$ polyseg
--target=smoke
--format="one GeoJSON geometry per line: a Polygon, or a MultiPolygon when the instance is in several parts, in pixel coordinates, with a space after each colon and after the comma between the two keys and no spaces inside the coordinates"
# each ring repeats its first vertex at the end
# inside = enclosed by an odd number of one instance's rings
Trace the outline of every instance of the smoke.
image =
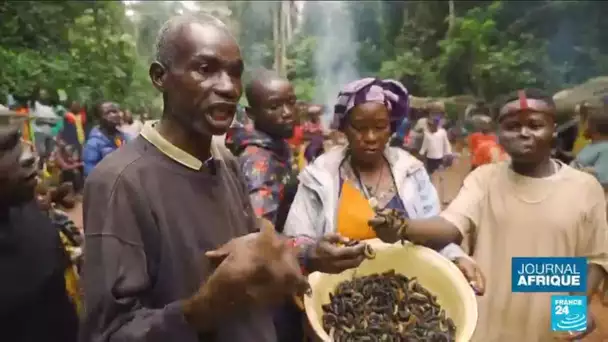
{"type": "Polygon", "coordinates": [[[343,85],[360,77],[356,67],[357,63],[357,45],[353,38],[354,26],[347,1],[328,1],[315,3],[321,8],[315,21],[317,32],[317,47],[314,56],[315,79],[316,83],[315,102],[325,105],[326,111],[323,117],[323,122],[327,128],[333,117],[333,109],[338,93],[343,85]]]}

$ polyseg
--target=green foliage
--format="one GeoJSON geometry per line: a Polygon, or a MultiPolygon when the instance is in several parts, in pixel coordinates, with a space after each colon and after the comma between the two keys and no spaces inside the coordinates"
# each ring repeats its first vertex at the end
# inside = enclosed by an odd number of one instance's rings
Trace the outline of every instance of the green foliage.
{"type": "MultiPolygon", "coordinates": [[[[360,74],[401,80],[415,96],[448,96],[468,94],[487,99],[516,88],[533,86],[555,91],[608,72],[608,22],[604,18],[608,2],[584,0],[578,1],[451,1],[454,11],[450,13],[450,1],[435,0],[417,1],[382,1],[350,2],[347,7],[354,22],[353,43],[357,48],[358,70],[360,74]]],[[[155,37],[162,24],[172,16],[190,10],[180,1],[140,1],[126,6],[121,1],[64,1],[6,1],[0,3],[0,93],[30,94],[36,86],[66,90],[69,97],[91,102],[101,99],[111,99],[132,108],[144,107],[160,109],[160,97],[149,81],[148,66],[153,57],[155,37]]],[[[276,1],[196,1],[202,12],[215,13],[220,7],[221,17],[231,28],[239,42],[248,71],[261,67],[271,68],[274,62],[273,17],[276,1]]],[[[306,1],[303,14],[304,20],[287,48],[286,75],[293,83],[299,100],[313,101],[321,85],[315,82],[325,79],[315,71],[315,53],[319,39],[328,32],[319,32],[318,20],[327,12],[323,2],[306,1]]]]}
{"type": "Polygon", "coordinates": [[[467,11],[463,16],[455,18],[453,26],[442,39],[436,39],[437,35],[436,29],[412,25],[412,22],[405,24],[400,36],[396,39],[401,47],[393,58],[382,63],[380,73],[381,77],[392,77],[402,80],[408,87],[412,93],[427,96],[451,96],[463,94],[472,94],[482,98],[491,99],[498,95],[516,88],[533,86],[540,87],[551,86],[549,74],[553,71],[547,68],[550,63],[547,58],[546,44],[530,34],[522,34],[515,40],[503,33],[497,24],[497,20],[501,15],[504,3],[495,0],[491,5],[475,7],[467,11]]]}
{"type": "Polygon", "coordinates": [[[306,101],[313,101],[316,87],[315,79],[314,60],[314,53],[317,41],[315,36],[309,36],[297,35],[288,47],[287,52],[287,77],[292,81],[297,98],[306,101]]]}
{"type": "Polygon", "coordinates": [[[456,19],[455,24],[449,36],[439,42],[441,52],[436,60],[436,66],[440,73],[443,83],[448,84],[447,95],[455,95],[463,90],[481,97],[490,98],[515,88],[530,86],[544,86],[536,77],[537,63],[542,63],[545,52],[545,46],[540,42],[530,35],[522,34],[517,41],[508,39],[498,30],[495,19],[500,15],[502,3],[497,1],[485,8],[478,7],[471,10],[463,17],[456,19]],[[449,80],[456,80],[450,84],[449,80]]]}
{"type": "Polygon", "coordinates": [[[125,31],[125,9],[121,2],[31,2],[4,2],[0,7],[0,20],[3,31],[0,40],[0,62],[4,66],[0,70],[0,77],[3,81],[0,85],[0,92],[4,93],[31,94],[37,85],[53,89],[65,89],[69,97],[89,103],[103,99],[112,100],[133,107],[147,105],[155,96],[153,90],[144,78],[147,73],[147,66],[139,65],[135,39],[125,31]]]}

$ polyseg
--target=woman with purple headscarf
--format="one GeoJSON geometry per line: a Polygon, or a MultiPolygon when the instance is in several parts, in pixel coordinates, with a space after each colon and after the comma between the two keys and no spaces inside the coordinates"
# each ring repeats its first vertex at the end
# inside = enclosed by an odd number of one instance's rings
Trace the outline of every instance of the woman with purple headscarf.
{"type": "MultiPolygon", "coordinates": [[[[365,78],[346,85],[339,94],[335,110],[334,126],[346,135],[348,143],[346,147],[332,149],[319,157],[301,172],[299,186],[285,224],[284,233],[303,241],[311,241],[328,234],[336,234],[353,240],[363,240],[375,238],[377,233],[367,223],[374,217],[377,210],[393,209],[410,218],[424,218],[438,215],[441,208],[437,193],[422,163],[403,149],[388,146],[389,139],[408,113],[408,93],[401,83],[393,80],[382,80],[374,78],[365,78]]],[[[442,255],[456,262],[471,281],[477,266],[458,245],[451,244],[441,250],[442,255]]]]}

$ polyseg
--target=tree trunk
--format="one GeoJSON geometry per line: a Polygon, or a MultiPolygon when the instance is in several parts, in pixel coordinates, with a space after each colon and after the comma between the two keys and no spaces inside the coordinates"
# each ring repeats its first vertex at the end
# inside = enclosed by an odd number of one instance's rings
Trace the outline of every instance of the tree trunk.
{"type": "Polygon", "coordinates": [[[286,5],[287,7],[286,20],[285,24],[286,32],[286,43],[288,44],[292,41],[293,35],[293,10],[295,5],[293,0],[289,0],[286,5]]]}
{"type": "Polygon", "coordinates": [[[274,54],[274,69],[278,72],[280,72],[282,62],[281,57],[282,59],[281,48],[281,15],[280,11],[281,7],[281,2],[276,2],[272,8],[273,16],[273,32],[274,54]]]}
{"type": "Polygon", "coordinates": [[[281,76],[285,76],[286,52],[286,38],[285,1],[280,1],[273,4],[273,30],[274,52],[274,70],[281,76]]]}
{"type": "Polygon", "coordinates": [[[451,36],[451,33],[455,25],[456,14],[455,13],[455,4],[454,0],[449,0],[448,3],[449,7],[448,24],[447,37],[451,36]]]}

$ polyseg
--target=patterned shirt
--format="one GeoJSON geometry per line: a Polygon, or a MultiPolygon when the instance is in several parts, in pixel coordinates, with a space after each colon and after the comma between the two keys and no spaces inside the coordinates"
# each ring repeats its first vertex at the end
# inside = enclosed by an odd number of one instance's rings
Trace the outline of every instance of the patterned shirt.
{"type": "Polygon", "coordinates": [[[277,210],[285,192],[287,186],[297,181],[293,169],[293,155],[288,143],[284,140],[274,139],[265,133],[254,129],[252,126],[236,125],[229,130],[226,139],[226,145],[238,159],[242,171],[247,184],[252,206],[256,215],[267,219],[274,224],[276,224],[277,210]]]}

